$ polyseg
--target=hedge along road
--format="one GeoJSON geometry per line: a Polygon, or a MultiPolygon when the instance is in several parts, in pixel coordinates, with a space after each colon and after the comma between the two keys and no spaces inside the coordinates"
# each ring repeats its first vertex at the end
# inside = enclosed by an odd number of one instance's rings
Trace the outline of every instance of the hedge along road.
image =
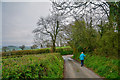
{"type": "Polygon", "coordinates": [[[100,80],[103,80],[101,79],[100,78],[100,77],[90,70],[85,67],[81,67],[81,64],[80,63],[76,61],[71,58],[73,55],[64,55],[66,56],[62,56],[65,62],[64,67],[65,68],[64,71],[64,78],[99,78],[100,80]]]}

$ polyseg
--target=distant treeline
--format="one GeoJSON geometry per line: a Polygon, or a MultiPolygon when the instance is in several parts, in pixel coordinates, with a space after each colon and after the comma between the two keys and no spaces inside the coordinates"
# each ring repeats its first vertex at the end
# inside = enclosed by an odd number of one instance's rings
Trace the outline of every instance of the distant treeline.
{"type": "Polygon", "coordinates": [[[2,52],[13,51],[20,50],[24,50],[37,49],[39,47],[37,45],[27,46],[23,45],[21,46],[3,46],[2,48],[2,52]]]}

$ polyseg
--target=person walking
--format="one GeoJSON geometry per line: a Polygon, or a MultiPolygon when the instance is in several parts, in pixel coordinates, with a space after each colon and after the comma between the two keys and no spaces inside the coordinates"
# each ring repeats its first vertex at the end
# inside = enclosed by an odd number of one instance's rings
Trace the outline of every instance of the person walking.
{"type": "Polygon", "coordinates": [[[83,52],[81,52],[81,55],[79,57],[81,61],[81,67],[84,66],[84,58],[85,56],[83,52]]]}

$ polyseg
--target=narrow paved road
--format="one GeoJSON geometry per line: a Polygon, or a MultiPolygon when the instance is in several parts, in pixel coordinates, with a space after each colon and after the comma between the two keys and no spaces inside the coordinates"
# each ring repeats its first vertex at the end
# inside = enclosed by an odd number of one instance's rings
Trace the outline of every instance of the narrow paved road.
{"type": "Polygon", "coordinates": [[[72,57],[72,55],[65,55],[67,56],[62,56],[65,62],[65,63],[64,67],[65,65],[64,73],[64,78],[101,78],[98,76],[93,72],[85,67],[81,67],[81,64],[69,57],[72,57]]]}

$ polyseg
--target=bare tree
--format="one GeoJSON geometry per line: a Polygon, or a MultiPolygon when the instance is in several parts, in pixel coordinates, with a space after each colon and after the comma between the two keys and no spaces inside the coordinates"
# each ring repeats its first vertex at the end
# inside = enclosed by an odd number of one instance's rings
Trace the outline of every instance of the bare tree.
{"type": "Polygon", "coordinates": [[[25,49],[25,45],[23,45],[18,47],[23,50],[25,49]]]}
{"type": "Polygon", "coordinates": [[[62,29],[60,25],[61,24],[60,20],[61,22],[61,15],[57,14],[54,14],[50,15],[45,18],[41,17],[38,22],[38,24],[37,22],[38,26],[34,31],[33,29],[33,34],[34,32],[36,36],[35,39],[37,40],[35,40],[37,44],[37,41],[39,41],[41,45],[41,42],[47,43],[46,42],[48,43],[49,41],[49,43],[52,42],[52,49],[53,53],[55,50],[56,44],[55,46],[57,35],[58,37],[58,34],[62,29]]]}
{"type": "Polygon", "coordinates": [[[41,48],[45,47],[45,45],[46,39],[45,41],[46,37],[47,37],[48,40],[49,37],[46,36],[48,35],[44,36],[44,34],[40,34],[39,32],[36,32],[34,36],[34,44],[37,45],[41,48]]]}
{"type": "Polygon", "coordinates": [[[31,46],[31,49],[36,49],[38,46],[34,44],[34,45],[31,46]]]}
{"type": "Polygon", "coordinates": [[[61,12],[65,15],[68,15],[70,17],[74,17],[72,18],[79,22],[79,19],[83,19],[87,22],[86,23],[93,25],[98,25],[101,21],[102,20],[108,21],[107,20],[107,19],[109,16],[109,6],[107,2],[105,1],[96,1],[92,2],[88,1],[87,2],[83,1],[79,2],[81,1],[70,1],[64,2],[66,1],[61,1],[57,2],[53,0],[52,3],[52,4],[54,7],[55,8],[61,12]],[[95,22],[92,22],[93,21],[95,22]]]}
{"type": "Polygon", "coordinates": [[[2,47],[2,51],[5,52],[10,48],[7,47],[2,47]]]}

